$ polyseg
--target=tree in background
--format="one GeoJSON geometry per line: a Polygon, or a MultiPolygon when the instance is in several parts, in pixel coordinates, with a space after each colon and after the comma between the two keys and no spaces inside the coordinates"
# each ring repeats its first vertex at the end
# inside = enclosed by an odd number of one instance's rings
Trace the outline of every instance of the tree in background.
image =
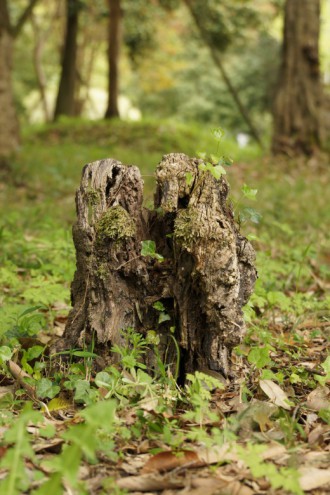
{"type": "Polygon", "coordinates": [[[319,51],[318,47],[320,23],[320,0],[286,0],[284,23],[284,36],[282,56],[282,62],[280,70],[277,94],[273,110],[274,126],[272,149],[274,153],[293,153],[310,154],[320,147],[320,114],[322,95],[319,66],[319,51]]]}
{"type": "Polygon", "coordinates": [[[54,121],[61,115],[74,116],[75,114],[75,98],[76,76],[77,44],[79,14],[83,6],[82,0],[66,0],[66,31],[63,49],[61,74],[54,114],[54,121]]]}
{"type": "Polygon", "coordinates": [[[108,48],[108,69],[109,73],[108,78],[108,101],[105,118],[110,118],[119,117],[118,99],[119,89],[119,60],[121,40],[121,25],[122,19],[121,0],[108,0],[109,12],[108,48]]]}
{"type": "Polygon", "coordinates": [[[0,100],[0,168],[5,166],[9,157],[17,148],[19,141],[19,127],[18,120],[14,103],[12,85],[12,65],[14,40],[20,33],[25,23],[30,16],[38,0],[30,0],[24,11],[20,15],[15,25],[11,22],[8,0],[0,0],[0,100]]]}

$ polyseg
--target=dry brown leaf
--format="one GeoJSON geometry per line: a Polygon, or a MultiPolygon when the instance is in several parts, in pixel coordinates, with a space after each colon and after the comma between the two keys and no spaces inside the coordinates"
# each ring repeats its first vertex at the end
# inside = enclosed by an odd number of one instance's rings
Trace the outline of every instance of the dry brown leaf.
{"type": "MultiPolygon", "coordinates": [[[[221,462],[236,462],[241,461],[236,451],[235,446],[228,443],[221,446],[215,446],[211,448],[200,448],[196,451],[201,464],[207,465],[214,464],[221,462]]],[[[287,452],[286,448],[282,445],[275,442],[270,444],[267,450],[263,451],[261,455],[264,460],[271,459],[275,459],[282,458],[287,456],[287,452]]]]}
{"type": "Polygon", "coordinates": [[[308,443],[311,445],[322,444],[324,441],[324,435],[330,430],[330,426],[328,425],[323,425],[319,424],[309,433],[308,438],[308,443]]]}
{"type": "Polygon", "coordinates": [[[138,475],[141,469],[146,463],[146,458],[150,457],[146,454],[142,454],[138,455],[126,455],[125,457],[125,461],[120,465],[120,469],[126,473],[130,475],[138,475]]]}
{"type": "Polygon", "coordinates": [[[302,490],[306,491],[310,491],[317,488],[330,483],[330,469],[320,469],[313,467],[308,466],[299,468],[299,472],[301,475],[299,482],[302,490]]]}
{"type": "Polygon", "coordinates": [[[215,446],[211,448],[199,448],[197,452],[198,452],[198,457],[201,462],[207,465],[221,462],[230,461],[235,462],[239,460],[237,454],[233,445],[228,443],[221,446],[215,446]]]}
{"type": "Polygon", "coordinates": [[[290,410],[291,408],[290,402],[286,394],[276,383],[271,380],[260,380],[259,384],[264,393],[265,393],[274,404],[287,410],[290,410]]]}
{"type": "Polygon", "coordinates": [[[33,448],[34,452],[38,453],[40,452],[49,451],[58,453],[61,449],[61,446],[64,442],[64,440],[60,438],[55,438],[47,441],[42,441],[39,443],[34,443],[33,448]]]}
{"type": "Polygon", "coordinates": [[[193,451],[187,450],[183,450],[178,452],[169,451],[161,452],[155,455],[149,459],[141,471],[142,475],[143,474],[154,472],[162,472],[169,471],[176,468],[181,467],[200,466],[205,464],[200,461],[198,455],[193,451]]]}
{"type": "Polygon", "coordinates": [[[186,488],[179,493],[182,495],[186,494],[189,495],[212,495],[216,493],[219,494],[221,493],[221,489],[228,486],[228,484],[222,480],[216,478],[210,477],[206,478],[202,477],[200,478],[192,478],[188,486],[184,487],[186,488]]]}
{"type": "Polygon", "coordinates": [[[263,460],[276,460],[284,458],[288,456],[287,450],[285,446],[276,442],[275,442],[271,444],[270,444],[268,448],[260,454],[263,460]]]}
{"type": "Polygon", "coordinates": [[[229,483],[224,489],[217,492],[217,495],[251,495],[255,493],[252,489],[238,481],[236,481],[229,483]]]}
{"type": "Polygon", "coordinates": [[[329,409],[330,407],[330,389],[327,387],[318,387],[310,393],[308,394],[306,403],[307,407],[313,410],[318,411],[322,409],[329,409]]]}
{"type": "Polygon", "coordinates": [[[232,481],[227,481],[223,479],[215,478],[196,478],[192,480],[191,484],[194,489],[189,489],[189,495],[207,495],[215,493],[218,495],[251,495],[255,492],[248,487],[236,480],[232,481]]]}
{"type": "Polygon", "coordinates": [[[146,492],[154,490],[176,489],[185,487],[186,481],[184,478],[177,476],[173,476],[173,474],[160,475],[159,473],[150,473],[148,474],[144,474],[140,476],[133,476],[122,478],[117,481],[117,486],[122,489],[125,489],[129,491],[139,491],[146,492]]]}

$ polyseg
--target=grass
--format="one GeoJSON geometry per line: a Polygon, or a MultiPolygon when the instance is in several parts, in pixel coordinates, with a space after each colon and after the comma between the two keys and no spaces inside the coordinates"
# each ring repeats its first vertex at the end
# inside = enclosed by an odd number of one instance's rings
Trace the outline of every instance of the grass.
{"type": "MultiPolygon", "coordinates": [[[[137,454],[146,451],[144,464],[149,458],[159,472],[168,470],[166,462],[180,470],[185,481],[190,468],[198,478],[198,468],[192,468],[190,459],[213,455],[215,466],[203,468],[203,477],[219,480],[216,473],[239,484],[234,486],[227,480],[225,488],[229,494],[238,489],[260,490],[269,493],[303,493],[300,482],[301,467],[309,468],[308,453],[320,456],[314,467],[324,474],[323,450],[330,420],[325,386],[330,379],[330,363],[328,358],[329,330],[329,207],[325,189],[329,181],[328,167],[320,161],[276,160],[262,155],[253,144],[241,151],[230,137],[223,139],[221,154],[233,156],[234,165],[227,171],[236,217],[242,217],[245,208],[255,208],[261,215],[260,223],[242,222],[242,231],[253,239],[258,255],[259,278],[255,292],[245,309],[248,331],[244,342],[236,349],[234,360],[242,371],[242,381],[224,386],[216,378],[196,373],[180,390],[161,361],[156,376],[149,376],[141,360],[145,346],[152,346],[157,356],[157,335],[148,335],[145,339],[126,328],[126,346],[113,349],[120,355],[121,367],[111,367],[95,373],[93,349],[69,350],[59,369],[50,369],[45,344],[63,330],[70,303],[69,290],[75,266],[71,229],[74,218],[74,192],[79,183],[82,166],[88,162],[109,156],[139,166],[146,182],[146,203],[152,198],[153,173],[163,154],[175,151],[196,155],[196,150],[217,152],[210,130],[191,125],[149,121],[130,124],[118,121],[94,122],[64,120],[56,124],[28,129],[24,132],[21,150],[12,164],[12,174],[0,188],[0,283],[4,290],[0,298],[0,361],[1,365],[0,420],[4,434],[0,455],[0,489],[9,495],[17,493],[102,493],[124,493],[128,485],[122,465],[129,465],[129,473],[139,475],[139,469],[130,464],[137,454]],[[32,397],[24,386],[14,388],[8,369],[9,357],[30,375],[30,385],[35,388],[32,397]],[[246,198],[242,192],[244,183],[258,190],[256,202],[246,198]],[[281,464],[270,452],[274,441],[286,460],[281,464]],[[40,447],[41,439],[47,439],[62,448],[40,447]],[[272,387],[273,403],[268,401],[267,386],[272,387]],[[83,466],[87,474],[78,476],[79,466],[83,466]],[[95,463],[100,467],[94,479],[95,463]]],[[[166,475],[159,477],[159,484],[166,487],[166,475]]]]}

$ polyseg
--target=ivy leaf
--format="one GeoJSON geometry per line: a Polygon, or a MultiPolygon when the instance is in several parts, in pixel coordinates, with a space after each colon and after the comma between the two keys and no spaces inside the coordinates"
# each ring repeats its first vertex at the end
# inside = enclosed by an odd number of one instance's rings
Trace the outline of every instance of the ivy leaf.
{"type": "Polygon", "coordinates": [[[112,381],[111,376],[106,372],[99,372],[95,377],[95,384],[100,388],[104,388],[106,389],[111,385],[112,381]]]}
{"type": "Polygon", "coordinates": [[[220,159],[219,164],[224,165],[228,167],[230,167],[233,163],[233,159],[231,157],[223,156],[221,160],[220,159]]]}
{"type": "Polygon", "coordinates": [[[75,392],[74,397],[75,401],[82,403],[87,402],[89,401],[90,383],[86,380],[81,379],[76,381],[75,386],[75,392]]]}
{"type": "Polygon", "coordinates": [[[157,310],[158,311],[165,311],[165,307],[163,303],[160,301],[158,301],[153,304],[153,308],[157,310]]]}
{"type": "Polygon", "coordinates": [[[29,361],[30,361],[37,358],[41,355],[44,350],[44,347],[39,345],[35,345],[37,346],[33,346],[27,349],[26,354],[26,360],[29,361]]]}
{"type": "Polygon", "coordinates": [[[219,164],[215,166],[214,165],[213,170],[210,170],[213,176],[218,180],[220,179],[221,175],[226,175],[226,171],[222,165],[219,164]]]}
{"type": "Polygon", "coordinates": [[[253,189],[248,186],[245,183],[242,188],[242,192],[245,198],[252,200],[256,200],[256,196],[258,191],[257,189],[253,189]]]}
{"type": "Polygon", "coordinates": [[[160,313],[158,321],[159,324],[166,321],[168,321],[172,318],[166,313],[162,313],[164,312],[160,313]]]}
{"type": "Polygon", "coordinates": [[[210,157],[210,162],[211,160],[212,164],[216,164],[220,163],[221,159],[221,157],[217,155],[211,154],[210,157]]]}
{"type": "Polygon", "coordinates": [[[150,240],[144,240],[146,241],[141,241],[141,255],[144,256],[149,256],[160,261],[160,262],[164,260],[163,256],[156,252],[156,245],[154,241],[150,240]]]}
{"type": "Polygon", "coordinates": [[[53,385],[52,381],[47,378],[43,378],[37,382],[36,387],[36,392],[39,398],[48,398],[52,399],[53,398],[60,392],[60,387],[57,385],[53,385]]]}
{"type": "Polygon", "coordinates": [[[250,364],[254,364],[258,369],[262,368],[271,363],[271,358],[270,360],[269,353],[270,349],[267,347],[256,347],[250,350],[248,357],[248,360],[250,364]]]}
{"type": "Polygon", "coordinates": [[[203,159],[201,160],[205,160],[207,155],[206,152],[197,151],[196,153],[198,158],[203,159]]]}
{"type": "Polygon", "coordinates": [[[0,349],[0,362],[4,362],[10,360],[12,356],[13,353],[11,349],[7,346],[1,346],[0,349]]]}
{"type": "Polygon", "coordinates": [[[220,142],[222,139],[225,133],[225,131],[220,127],[219,127],[212,130],[212,134],[216,140],[220,142]]]}
{"type": "Polygon", "coordinates": [[[242,221],[244,222],[249,220],[254,223],[258,224],[259,223],[261,218],[262,218],[262,215],[254,209],[252,208],[245,208],[241,211],[240,216],[242,221]]]}

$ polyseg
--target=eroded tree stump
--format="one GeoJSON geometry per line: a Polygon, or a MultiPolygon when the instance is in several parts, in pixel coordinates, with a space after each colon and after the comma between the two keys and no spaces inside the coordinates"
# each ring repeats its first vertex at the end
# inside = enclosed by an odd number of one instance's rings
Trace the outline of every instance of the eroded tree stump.
{"type": "MultiPolygon", "coordinates": [[[[161,356],[171,364],[176,360],[176,352],[170,332],[175,327],[175,337],[180,346],[181,374],[205,368],[230,374],[230,355],[232,348],[240,342],[244,329],[242,310],[252,292],[256,276],[254,251],[250,243],[238,231],[227,199],[229,188],[224,177],[216,180],[210,172],[200,170],[201,160],[192,159],[182,154],[171,154],[164,156],[156,171],[157,186],[154,211],[142,208],[143,184],[138,168],[110,159],[98,161],[85,166],[76,199],[78,218],[73,230],[77,261],[77,268],[71,290],[73,308],[69,316],[62,342],[63,347],[83,346],[94,340],[97,351],[108,363],[117,359],[110,349],[113,344],[122,342],[121,330],[130,327],[145,335],[150,329],[159,332],[161,356]],[[141,244],[142,240],[154,240],[157,250],[165,259],[160,262],[149,256],[141,257],[141,244]],[[170,319],[158,324],[159,313],[152,305],[157,301],[162,302],[170,319]]],[[[145,356],[148,366],[153,367],[152,351],[145,356]]]]}

